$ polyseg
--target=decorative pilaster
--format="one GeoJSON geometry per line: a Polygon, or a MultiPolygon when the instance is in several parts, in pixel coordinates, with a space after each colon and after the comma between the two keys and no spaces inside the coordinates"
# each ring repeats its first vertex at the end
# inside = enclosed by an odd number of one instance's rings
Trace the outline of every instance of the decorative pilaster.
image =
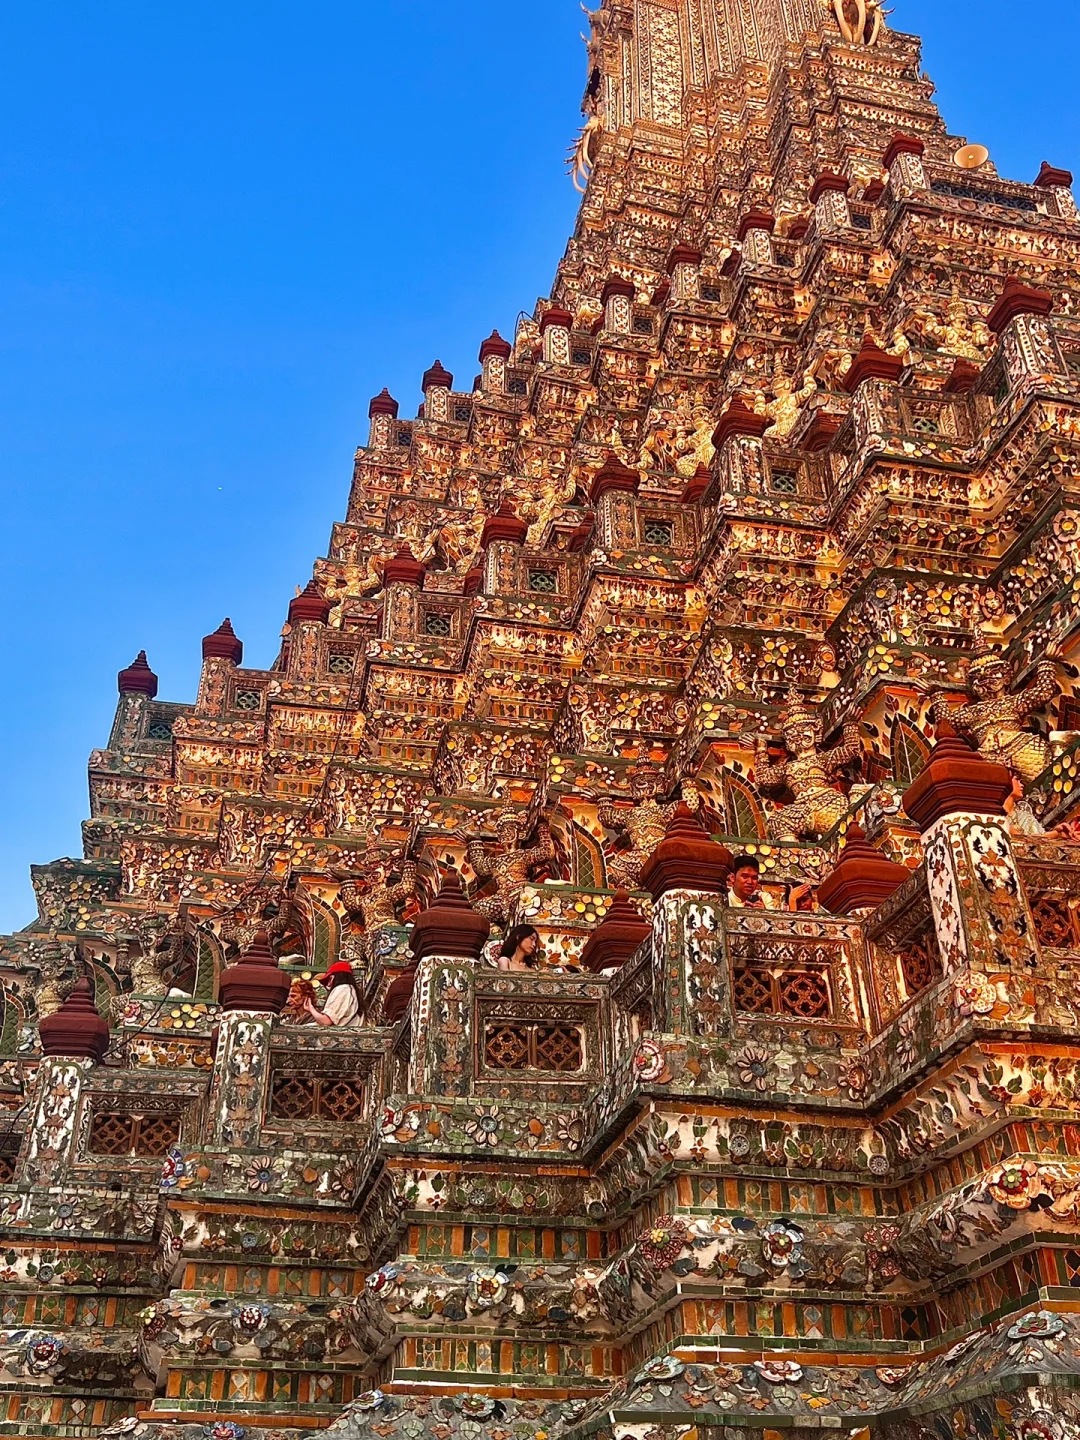
{"type": "Polygon", "coordinates": [[[742,268],[770,267],[776,264],[772,238],[776,223],[775,216],[771,213],[755,207],[741,218],[737,231],[737,238],[742,244],[742,268]]]}
{"type": "Polygon", "coordinates": [[[607,280],[602,293],[602,301],[605,310],[604,327],[608,332],[626,335],[631,334],[633,322],[633,302],[636,291],[633,283],[622,277],[617,276],[607,280]]]}
{"type": "Polygon", "coordinates": [[[299,681],[315,681],[320,675],[320,633],[329,620],[331,607],[313,579],[302,592],[289,603],[288,622],[290,628],[288,658],[290,677],[299,681]]]}
{"type": "Polygon", "coordinates": [[[369,447],[376,450],[387,450],[392,447],[394,440],[394,425],[399,413],[399,404],[385,387],[381,393],[372,399],[369,406],[370,429],[369,434],[369,447]]]}
{"type": "Polygon", "coordinates": [[[706,1005],[717,1004],[724,973],[720,921],[721,901],[733,860],[730,851],[710,839],[685,802],[679,804],[668,826],[664,839],[642,867],[641,886],[653,896],[653,987],[655,1028],[668,1033],[697,1034],[694,1012],[703,998],[702,985],[708,990],[706,1005]]]}
{"type": "Polygon", "coordinates": [[[929,184],[922,158],[925,152],[925,143],[917,137],[899,134],[893,138],[883,157],[883,165],[889,174],[890,188],[895,199],[901,202],[914,199],[925,198],[929,192],[929,184]]]}
{"type": "Polygon", "coordinates": [[[570,335],[573,318],[570,312],[557,307],[553,307],[546,311],[540,322],[540,329],[543,341],[543,358],[545,362],[560,365],[569,365],[571,360],[570,335]]]}
{"type": "Polygon", "coordinates": [[[685,245],[678,245],[672,251],[667,260],[666,269],[671,278],[670,303],[677,305],[689,305],[700,298],[700,267],[703,253],[698,249],[685,245]]]}
{"type": "Polygon", "coordinates": [[[158,690],[158,678],[150,668],[145,651],[140,651],[131,665],[120,671],[117,678],[119,698],[108,747],[115,749],[134,743],[140,733],[142,718],[148,702],[156,697],[158,690]]]}
{"type": "Polygon", "coordinates": [[[1074,177],[1070,171],[1053,167],[1044,161],[1039,175],[1033,185],[1044,193],[1049,203],[1049,207],[1059,218],[1071,221],[1080,220],[1080,215],[1072,189],[1074,177]]]}
{"type": "Polygon", "coordinates": [[[830,172],[824,172],[817,179],[810,193],[810,200],[815,209],[815,227],[818,235],[824,238],[851,230],[851,215],[848,197],[850,182],[846,177],[830,172]]]}
{"type": "Polygon", "coordinates": [[[425,396],[424,416],[428,421],[445,422],[449,420],[449,407],[450,397],[453,386],[453,375],[444,368],[437,359],[433,366],[425,372],[422,382],[422,389],[425,396]]]}
{"type": "Polygon", "coordinates": [[[1067,373],[1051,334],[1048,319],[1053,307],[1053,296],[1049,291],[1028,285],[1012,275],[1006,282],[1002,292],[987,318],[987,326],[999,339],[1010,390],[1014,390],[1052,373],[1067,373]]]}
{"type": "Polygon", "coordinates": [[[479,357],[482,368],[481,388],[485,394],[495,395],[504,394],[506,387],[506,366],[512,355],[512,346],[495,330],[480,346],[479,357]]]}
{"type": "Polygon", "coordinates": [[[243,646],[233,630],[230,619],[226,618],[215,632],[205,637],[202,642],[203,663],[196,708],[201,716],[218,717],[224,714],[228,683],[243,659],[243,646]]]}
{"type": "Polygon", "coordinates": [[[590,500],[597,507],[599,542],[603,548],[629,549],[636,545],[635,498],[641,482],[640,473],[624,465],[613,452],[609,452],[607,459],[594,478],[590,490],[590,500]]]}

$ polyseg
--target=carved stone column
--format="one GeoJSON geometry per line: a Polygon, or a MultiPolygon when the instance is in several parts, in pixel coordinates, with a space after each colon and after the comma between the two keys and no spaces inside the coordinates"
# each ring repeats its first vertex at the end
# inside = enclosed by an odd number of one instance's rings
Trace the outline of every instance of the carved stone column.
{"type": "Polygon", "coordinates": [[[243,659],[243,646],[233,630],[230,620],[226,617],[219,629],[202,640],[203,663],[196,706],[197,711],[201,716],[218,717],[224,715],[228,683],[243,659]]]}
{"type": "Polygon", "coordinates": [[[441,362],[437,360],[434,365],[425,372],[422,382],[422,389],[425,396],[424,415],[427,420],[445,423],[449,418],[449,405],[454,376],[442,366],[441,362]]]}
{"type": "Polygon", "coordinates": [[[481,344],[479,358],[482,368],[481,386],[485,394],[504,394],[506,387],[506,366],[512,355],[512,346],[496,331],[481,344]]]}
{"type": "Polygon", "coordinates": [[[399,413],[398,403],[385,387],[380,394],[372,399],[369,406],[370,429],[369,434],[369,448],[381,450],[390,449],[394,442],[394,425],[399,413]]]}
{"type": "Polygon", "coordinates": [[[545,362],[561,365],[569,365],[571,360],[570,333],[573,317],[568,311],[555,307],[545,312],[540,322],[540,329],[543,340],[543,358],[545,362]]]}

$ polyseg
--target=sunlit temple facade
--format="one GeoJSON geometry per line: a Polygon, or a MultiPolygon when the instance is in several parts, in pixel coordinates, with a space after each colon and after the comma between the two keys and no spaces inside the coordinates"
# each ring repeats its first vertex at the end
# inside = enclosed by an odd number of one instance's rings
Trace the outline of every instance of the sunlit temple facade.
{"type": "Polygon", "coordinates": [[[33,868],[39,917],[0,945],[0,1436],[281,1440],[322,1430],[353,1440],[1079,1440],[1080,1394],[1080,221],[1066,170],[1003,179],[984,149],[946,131],[914,39],[874,0],[605,0],[588,21],[585,123],[570,162],[582,209],[549,293],[511,334],[482,340],[475,380],[431,366],[413,419],[386,391],[373,400],[346,507],[306,588],[289,602],[277,661],[253,670],[228,620],[205,638],[198,696],[165,701],[145,654],[121,673],[113,732],[92,756],[82,856],[33,868]]]}

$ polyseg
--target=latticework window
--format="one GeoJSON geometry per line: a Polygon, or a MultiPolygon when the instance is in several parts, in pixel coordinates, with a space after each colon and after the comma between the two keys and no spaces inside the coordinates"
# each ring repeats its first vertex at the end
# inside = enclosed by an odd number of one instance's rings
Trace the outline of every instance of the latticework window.
{"type": "Polygon", "coordinates": [[[351,675],[355,669],[355,656],[353,652],[342,651],[331,653],[328,658],[328,669],[331,674],[338,675],[351,675]]]}
{"type": "Polygon", "coordinates": [[[643,538],[646,544],[666,547],[670,547],[673,543],[674,528],[671,522],[656,520],[650,520],[645,522],[643,529],[643,538]]]}
{"type": "Polygon", "coordinates": [[[555,571],[535,569],[528,572],[528,587],[530,591],[547,594],[554,594],[557,590],[557,575],[555,571]]]}
{"type": "Polygon", "coordinates": [[[364,1086],[358,1081],[345,1077],[305,1073],[279,1072],[273,1076],[271,1084],[270,1113],[273,1118],[296,1120],[312,1119],[340,1123],[353,1123],[362,1119],[364,1110],[364,1086]]]}
{"type": "Polygon", "coordinates": [[[735,970],[733,985],[735,1008],[739,1013],[776,1016],[806,1020],[827,1020],[831,1018],[833,1009],[828,971],[823,968],[798,969],[782,967],[770,968],[764,965],[749,965],[735,970]]]}
{"type": "Polygon", "coordinates": [[[140,1114],[100,1110],[94,1113],[91,1122],[89,1149],[91,1153],[116,1157],[135,1156],[142,1158],[163,1158],[179,1140],[181,1131],[180,1118],[173,1114],[140,1114]]]}
{"type": "Polygon", "coordinates": [[[424,631],[428,636],[439,637],[448,637],[451,632],[451,617],[444,612],[432,611],[426,614],[424,618],[424,631]]]}
{"type": "Polygon", "coordinates": [[[941,978],[943,972],[935,934],[933,927],[926,927],[899,949],[900,965],[905,987],[909,996],[915,996],[928,988],[941,978]]]}
{"type": "Polygon", "coordinates": [[[1045,947],[1062,949],[1080,947],[1080,922],[1077,911],[1066,895],[1052,892],[1037,892],[1029,895],[1029,900],[1038,943],[1045,947]]]}
{"type": "Polygon", "coordinates": [[[147,731],[148,739],[159,741],[171,741],[173,737],[173,726],[171,721],[164,719],[154,719],[150,724],[147,731]]]}
{"type": "Polygon", "coordinates": [[[234,704],[236,709],[247,712],[259,711],[262,707],[262,690],[250,690],[246,689],[236,691],[234,704]]]}
{"type": "Polygon", "coordinates": [[[568,1074],[580,1072],[584,1060],[581,1030],[575,1026],[560,1024],[533,1024],[513,1022],[499,1022],[488,1025],[485,1032],[484,1060],[488,1068],[504,1072],[534,1070],[547,1073],[568,1074]]]}
{"type": "Polygon", "coordinates": [[[0,1148],[0,1184],[7,1184],[12,1182],[14,1178],[17,1155],[16,1149],[6,1147],[0,1148]]]}
{"type": "Polygon", "coordinates": [[[797,495],[799,489],[798,476],[796,471],[774,468],[770,472],[770,485],[773,492],[790,495],[797,495]]]}

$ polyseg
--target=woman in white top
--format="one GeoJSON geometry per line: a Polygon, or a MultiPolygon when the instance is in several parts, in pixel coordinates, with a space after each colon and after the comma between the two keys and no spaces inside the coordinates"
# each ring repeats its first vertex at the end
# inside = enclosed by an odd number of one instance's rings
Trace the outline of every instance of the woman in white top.
{"type": "Polygon", "coordinates": [[[354,1025],[359,1015],[360,1001],[351,966],[347,961],[336,962],[316,983],[327,985],[329,993],[323,1009],[319,1010],[310,998],[305,1003],[305,1008],[317,1025],[329,1027],[344,1027],[354,1025]]]}

